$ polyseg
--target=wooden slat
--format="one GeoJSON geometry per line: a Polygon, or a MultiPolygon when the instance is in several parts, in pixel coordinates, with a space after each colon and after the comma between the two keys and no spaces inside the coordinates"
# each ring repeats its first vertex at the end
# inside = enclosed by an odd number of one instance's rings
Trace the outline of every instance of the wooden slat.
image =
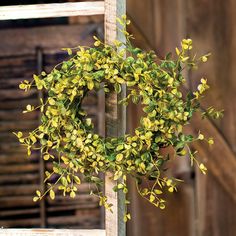
{"type": "Polygon", "coordinates": [[[93,208],[95,209],[84,210],[78,211],[77,216],[72,215],[68,216],[64,215],[65,216],[55,216],[51,217],[49,216],[47,217],[47,221],[49,225],[58,225],[66,227],[68,225],[80,225],[84,222],[86,221],[91,222],[90,225],[93,225],[93,222],[98,222],[99,224],[99,214],[100,216],[99,208],[93,208]]]}
{"type": "MultiPolygon", "coordinates": [[[[0,187],[0,197],[5,196],[10,196],[25,195],[34,196],[37,189],[39,189],[39,185],[37,184],[30,184],[26,185],[22,184],[20,185],[12,185],[8,186],[0,187]]],[[[2,212],[0,211],[1,212],[0,215],[2,215],[2,212]]]]}
{"type": "Polygon", "coordinates": [[[38,183],[39,179],[39,174],[37,173],[33,173],[35,174],[25,174],[19,175],[21,174],[7,175],[0,175],[0,184],[4,184],[4,185],[12,183],[16,184],[29,183],[38,183]]]}
{"type": "MultiPolygon", "coordinates": [[[[17,219],[17,221],[9,220],[0,220],[0,224],[3,228],[6,227],[6,228],[11,227],[11,228],[16,227],[30,227],[30,228],[34,227],[38,227],[40,224],[40,220],[39,218],[35,218],[31,217],[32,218],[21,219],[17,219]]],[[[0,236],[4,236],[6,235],[8,236],[8,229],[5,229],[4,232],[1,228],[0,231],[0,236]]],[[[16,235],[14,234],[10,234],[11,236],[16,235]]],[[[20,236],[22,236],[25,234],[20,234],[20,236]]]]}
{"type": "Polygon", "coordinates": [[[47,4],[24,5],[12,6],[6,6],[0,7],[0,20],[12,20],[23,19],[44,18],[59,17],[78,16],[93,15],[97,15],[104,14],[104,1],[98,1],[96,2],[81,2],[69,3],[47,4]]]}
{"type": "Polygon", "coordinates": [[[105,236],[105,230],[74,230],[62,229],[64,230],[56,229],[0,229],[0,235],[3,236],[63,236],[105,236]]]}
{"type": "MultiPolygon", "coordinates": [[[[113,188],[116,184],[112,179],[112,173],[106,173],[105,182],[105,193],[108,198],[108,202],[113,205],[112,211],[114,212],[106,211],[105,221],[106,236],[125,236],[125,224],[123,220],[124,214],[124,205],[125,197],[122,191],[114,192],[113,188]]],[[[124,135],[126,127],[126,112],[124,106],[118,105],[118,100],[124,98],[127,90],[123,87],[120,95],[118,96],[113,90],[112,85],[109,94],[106,94],[105,103],[105,132],[106,136],[115,137],[124,135]]],[[[113,44],[114,40],[119,39],[117,40],[124,41],[124,37],[118,29],[117,18],[126,13],[126,0],[105,0],[105,40],[107,44],[113,44]]]]}
{"type": "MultiPolygon", "coordinates": [[[[99,201],[98,197],[86,194],[78,194],[74,199],[68,198],[70,197],[66,197],[59,195],[61,196],[56,196],[55,200],[51,200],[50,197],[47,197],[48,205],[50,206],[54,206],[61,205],[59,206],[68,205],[73,205],[77,204],[86,205],[88,203],[98,203],[99,201]]],[[[32,198],[31,199],[32,201],[32,198]]]]}
{"type": "Polygon", "coordinates": [[[23,163],[25,164],[13,165],[1,165],[0,172],[0,174],[4,174],[7,175],[16,173],[21,174],[19,173],[34,172],[34,173],[37,172],[39,170],[39,166],[38,163],[23,163]]]}
{"type": "Polygon", "coordinates": [[[97,202],[93,203],[86,203],[86,205],[76,204],[78,205],[71,205],[59,206],[61,205],[50,207],[50,205],[47,209],[48,214],[49,213],[54,212],[58,212],[74,210],[89,209],[97,208],[98,207],[97,202]]]}
{"type": "Polygon", "coordinates": [[[35,214],[39,213],[39,208],[34,208],[30,209],[26,209],[14,210],[16,209],[8,210],[10,209],[5,210],[1,210],[0,213],[0,217],[4,217],[4,218],[9,216],[13,217],[11,216],[20,216],[30,214],[35,214]]]}
{"type": "MultiPolygon", "coordinates": [[[[35,61],[34,55],[30,56],[27,54],[32,54],[37,46],[39,46],[44,49],[44,53],[46,53],[45,59],[46,67],[56,65],[54,55],[60,51],[62,47],[74,47],[79,45],[77,44],[90,46],[93,42],[92,34],[85,34],[86,27],[89,29],[92,25],[85,26],[77,25],[60,25],[56,26],[34,27],[7,29],[1,30],[0,33],[1,42],[0,47],[0,51],[1,61],[0,70],[2,70],[2,67],[10,67],[11,70],[17,67],[22,66],[22,60],[26,59],[21,55],[28,55],[27,60],[35,61]],[[17,38],[17,41],[9,40],[9,38],[17,38]],[[8,55],[10,58],[3,58],[8,55]],[[25,42],[31,42],[26,44],[25,42]],[[47,53],[53,53],[50,55],[47,53]]],[[[10,73],[5,74],[1,72],[1,77],[5,76],[7,80],[12,73],[10,70],[10,73]]],[[[26,73],[29,75],[29,78],[23,77],[27,79],[31,78],[34,72],[29,73],[31,70],[26,73]]],[[[18,68],[22,70],[24,68],[18,68]]],[[[47,71],[47,68],[43,68],[47,71]]]]}
{"type": "MultiPolygon", "coordinates": [[[[36,154],[35,153],[30,156],[30,158],[25,157],[27,156],[26,153],[19,153],[11,154],[11,155],[4,153],[3,155],[1,152],[0,157],[0,165],[2,166],[4,164],[16,164],[25,163],[25,164],[29,163],[38,162],[39,156],[36,154]]],[[[5,144],[1,139],[1,135],[0,137],[0,142],[1,144],[5,144]]],[[[19,142],[18,145],[19,147],[19,142]]]]}

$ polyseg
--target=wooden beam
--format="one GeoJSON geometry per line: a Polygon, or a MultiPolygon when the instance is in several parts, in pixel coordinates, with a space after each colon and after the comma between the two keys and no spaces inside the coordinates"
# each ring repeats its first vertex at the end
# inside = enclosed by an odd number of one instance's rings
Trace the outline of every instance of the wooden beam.
{"type": "Polygon", "coordinates": [[[53,236],[57,235],[70,236],[105,236],[105,230],[78,230],[58,229],[0,229],[0,235],[3,236],[53,236]]]}
{"type": "MultiPolygon", "coordinates": [[[[109,203],[113,204],[113,213],[109,211],[106,211],[105,222],[106,236],[126,236],[125,224],[123,220],[124,214],[125,201],[125,197],[122,191],[114,192],[113,188],[116,184],[116,182],[112,180],[112,174],[107,172],[105,179],[105,193],[108,198],[109,203]]],[[[114,137],[121,136],[125,135],[126,125],[126,111],[124,106],[118,105],[118,100],[124,98],[126,95],[126,90],[123,85],[121,94],[117,95],[111,85],[110,87],[110,92],[106,94],[105,105],[105,130],[106,136],[114,137]]],[[[126,13],[126,0],[105,0],[105,42],[111,45],[116,40],[124,41],[125,39],[119,30],[119,26],[117,23],[117,18],[126,13]]]]}
{"type": "Polygon", "coordinates": [[[96,2],[78,2],[64,3],[42,4],[26,5],[8,6],[4,6],[0,7],[0,20],[10,20],[27,19],[40,18],[63,17],[76,16],[97,15],[104,14],[104,1],[98,1],[96,2]]]}

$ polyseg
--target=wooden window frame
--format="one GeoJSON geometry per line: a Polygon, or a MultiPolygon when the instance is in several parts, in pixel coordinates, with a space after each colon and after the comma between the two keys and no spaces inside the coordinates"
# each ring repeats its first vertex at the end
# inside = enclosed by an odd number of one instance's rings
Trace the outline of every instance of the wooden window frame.
{"type": "MultiPolygon", "coordinates": [[[[104,0],[106,1],[84,2],[78,2],[51,4],[18,5],[14,6],[4,6],[0,7],[0,20],[12,20],[27,19],[44,18],[61,17],[78,16],[99,15],[104,14],[105,42],[109,44],[113,43],[115,39],[121,40],[125,40],[123,35],[119,32],[116,18],[126,13],[126,0],[104,0]]],[[[112,190],[116,183],[111,179],[112,173],[107,173],[105,177],[105,193],[108,198],[108,202],[113,203],[113,213],[106,211],[105,218],[105,230],[84,230],[54,229],[0,229],[0,235],[4,236],[62,236],[125,236],[125,224],[123,220],[124,212],[124,194],[120,192],[116,193],[112,190]]],[[[125,96],[126,92],[126,88],[122,86],[122,92],[118,96],[114,91],[106,95],[105,102],[105,120],[106,136],[117,136],[124,135],[126,127],[126,111],[124,106],[118,105],[117,101],[125,96]]]]}

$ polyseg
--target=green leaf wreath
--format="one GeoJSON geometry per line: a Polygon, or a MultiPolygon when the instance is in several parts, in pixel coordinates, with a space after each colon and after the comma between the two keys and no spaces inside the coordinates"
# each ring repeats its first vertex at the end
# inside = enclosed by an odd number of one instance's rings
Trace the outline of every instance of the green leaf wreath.
{"type": "MultiPolygon", "coordinates": [[[[140,195],[157,207],[164,209],[166,204],[162,194],[166,191],[173,192],[177,190],[176,185],[178,180],[165,176],[166,163],[171,161],[172,157],[162,154],[161,149],[170,146],[174,151],[174,156],[188,156],[201,170],[205,175],[207,168],[197,161],[196,152],[192,153],[188,145],[197,140],[204,140],[213,145],[213,140],[210,136],[207,140],[201,132],[197,137],[184,133],[183,127],[189,124],[191,118],[195,112],[200,112],[203,116],[210,115],[216,118],[221,117],[221,112],[217,112],[211,107],[206,111],[202,112],[200,108],[200,101],[204,93],[209,87],[206,79],[201,78],[196,91],[185,96],[181,92],[181,88],[186,82],[183,73],[184,68],[197,68],[198,64],[208,60],[209,54],[197,58],[197,56],[190,57],[190,50],[192,50],[192,39],[182,39],[181,48],[176,48],[176,55],[173,59],[170,53],[161,61],[153,51],[145,52],[141,49],[133,47],[130,42],[132,37],[125,29],[125,25],[130,23],[123,17],[118,21],[124,26],[121,30],[126,37],[126,44],[116,40],[113,45],[107,45],[95,37],[94,47],[79,47],[71,49],[67,49],[70,59],[59,64],[47,75],[44,71],[39,75],[34,75],[33,81],[23,81],[19,87],[27,92],[32,86],[47,93],[47,97],[40,100],[40,105],[36,107],[27,104],[25,112],[31,112],[39,108],[41,115],[41,124],[34,130],[24,137],[22,132],[15,133],[21,144],[27,148],[29,156],[32,149],[40,150],[45,161],[53,159],[53,171],[45,173],[45,181],[48,181],[48,189],[43,193],[37,191],[33,201],[41,200],[48,192],[53,200],[55,196],[55,187],[74,199],[77,193],[77,187],[81,182],[79,174],[83,174],[87,181],[94,183],[99,191],[94,192],[100,199],[100,203],[109,209],[113,208],[99,188],[103,181],[99,174],[112,171],[114,180],[119,180],[113,191],[122,191],[127,195],[128,189],[126,181],[128,175],[136,180],[137,189],[140,195]],[[93,123],[82,108],[83,100],[89,91],[103,89],[107,94],[112,84],[117,94],[121,92],[121,86],[126,85],[129,93],[120,103],[126,105],[131,101],[136,104],[141,103],[145,114],[140,120],[140,125],[135,130],[134,135],[128,134],[121,137],[102,137],[93,132],[93,123]],[[140,184],[143,179],[151,180],[151,186],[143,188],[140,184]],[[57,176],[56,184],[49,181],[52,176],[57,176]]],[[[125,221],[131,218],[127,211],[124,217],[125,221]]]]}

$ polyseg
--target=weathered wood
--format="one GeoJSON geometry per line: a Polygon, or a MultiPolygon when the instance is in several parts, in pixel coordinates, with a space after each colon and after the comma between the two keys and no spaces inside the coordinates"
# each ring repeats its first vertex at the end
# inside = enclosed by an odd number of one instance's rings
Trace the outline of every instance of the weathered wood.
{"type": "Polygon", "coordinates": [[[38,184],[31,184],[25,185],[27,184],[20,184],[22,185],[10,186],[5,186],[0,188],[0,197],[5,196],[13,196],[22,195],[20,196],[26,195],[33,196],[35,193],[36,189],[40,188],[38,184]]]}
{"type": "MultiPolygon", "coordinates": [[[[30,158],[26,158],[26,155],[21,153],[11,154],[11,155],[4,153],[3,155],[1,152],[0,157],[0,165],[5,164],[12,164],[29,163],[38,162],[38,155],[34,154],[32,154],[30,158]]],[[[4,144],[1,139],[0,137],[0,141],[3,145],[4,144]]]]}
{"type": "MultiPolygon", "coordinates": [[[[79,194],[73,199],[67,200],[70,199],[63,196],[58,196],[54,199],[56,200],[51,200],[50,197],[47,197],[47,201],[49,205],[54,206],[59,205],[68,205],[79,204],[94,203],[98,203],[99,201],[98,197],[86,194],[79,194]]],[[[32,198],[31,199],[32,201],[32,198]]]]}
{"type": "Polygon", "coordinates": [[[199,156],[202,158],[209,170],[216,179],[220,182],[223,187],[232,198],[236,201],[236,180],[235,176],[236,170],[236,163],[234,154],[226,142],[221,134],[217,129],[208,119],[202,120],[199,116],[195,116],[193,120],[191,128],[197,134],[199,130],[203,130],[206,137],[214,137],[215,143],[214,147],[210,149],[207,143],[200,142],[196,142],[192,145],[199,151],[199,156]]]}
{"type": "Polygon", "coordinates": [[[97,208],[97,202],[93,203],[92,201],[91,203],[87,203],[83,205],[83,204],[68,205],[60,206],[61,205],[55,206],[51,206],[53,207],[49,206],[47,209],[47,212],[58,212],[74,210],[89,209],[97,208]]]}
{"type": "Polygon", "coordinates": [[[13,217],[11,216],[17,216],[17,215],[21,216],[25,214],[35,214],[39,213],[39,208],[35,208],[31,209],[27,209],[15,210],[16,209],[12,210],[1,210],[0,213],[0,217],[4,217],[4,218],[9,216],[13,217]]]}
{"type": "Polygon", "coordinates": [[[18,184],[31,183],[35,183],[35,184],[39,182],[39,174],[37,173],[35,174],[27,174],[19,175],[21,174],[7,175],[1,175],[0,178],[0,184],[5,184],[3,185],[12,184],[18,184]]]}
{"type": "MultiPolygon", "coordinates": [[[[40,186],[38,189],[40,192],[44,193],[46,188],[45,187],[44,178],[45,180],[45,165],[42,152],[39,152],[39,164],[40,186]]],[[[37,47],[36,49],[37,67],[37,74],[40,74],[43,70],[43,63],[44,65],[43,58],[43,50],[41,47],[37,47]]],[[[40,227],[44,228],[45,226],[46,228],[46,210],[45,199],[42,199],[40,202],[40,227]]],[[[43,99],[43,93],[41,89],[39,92],[38,90],[37,97],[39,104],[41,99],[42,101],[43,99]]],[[[38,123],[40,123],[42,116],[42,114],[39,114],[38,119],[38,123]]]]}
{"type": "Polygon", "coordinates": [[[235,222],[236,216],[236,206],[235,202],[231,197],[225,190],[215,177],[210,173],[206,176],[203,176],[197,169],[196,188],[197,198],[196,221],[196,235],[202,236],[209,235],[226,235],[233,236],[236,231],[236,226],[235,222]],[[229,208],[231,210],[225,210],[229,208]]]}
{"type": "Polygon", "coordinates": [[[0,235],[3,236],[47,236],[105,236],[105,230],[74,230],[62,229],[64,230],[56,229],[0,229],[0,235]]]}
{"type": "MultiPolygon", "coordinates": [[[[94,42],[91,34],[85,35],[84,32],[87,27],[91,27],[92,25],[85,26],[77,25],[68,25],[64,26],[60,25],[58,26],[32,27],[27,28],[15,29],[9,29],[1,30],[0,33],[1,42],[0,49],[0,56],[10,56],[14,55],[16,57],[12,58],[1,59],[2,62],[0,66],[8,66],[12,65],[11,69],[17,67],[17,61],[20,66],[22,63],[22,55],[29,55],[25,58],[32,58],[32,60],[35,60],[34,53],[35,48],[38,46],[42,47],[46,53],[56,53],[60,52],[61,48],[65,47],[74,47],[78,45],[78,41],[82,45],[90,45],[94,42]],[[17,38],[17,41],[9,40],[9,38],[17,38]],[[18,60],[17,59],[17,55],[20,56],[18,60]],[[26,44],[25,42],[31,42],[26,44]]],[[[49,54],[45,59],[46,65],[49,63],[51,66],[55,60],[48,62],[49,59],[49,54]]],[[[33,72],[28,74],[28,78],[31,78],[33,72]]],[[[1,77],[5,75],[2,73],[1,77]]]]}
{"type": "MultiPolygon", "coordinates": [[[[178,235],[185,236],[194,235],[195,225],[194,223],[195,207],[194,197],[195,195],[193,183],[191,180],[191,170],[189,166],[186,162],[187,158],[177,158],[172,164],[170,168],[172,172],[171,175],[184,180],[186,182],[178,187],[178,192],[173,194],[167,194],[163,197],[167,200],[165,211],[161,211],[153,206],[145,200],[141,198],[137,192],[135,184],[131,179],[129,183],[130,191],[130,198],[132,203],[130,209],[132,215],[132,219],[128,224],[128,234],[137,236],[148,235],[166,236],[169,235],[178,235]]],[[[160,1],[162,0],[150,0],[142,1],[128,0],[127,10],[132,22],[129,29],[135,38],[134,45],[145,50],[154,50],[159,58],[163,58],[163,55],[170,51],[174,51],[175,47],[179,44],[180,40],[185,37],[185,24],[184,20],[185,14],[183,6],[183,0],[174,1],[170,0],[160,1]]],[[[129,133],[133,132],[135,128],[139,125],[140,117],[144,114],[141,106],[129,104],[128,111],[129,133]]]]}
{"type": "MultiPolygon", "coordinates": [[[[106,235],[109,236],[125,236],[125,224],[123,220],[124,214],[124,204],[125,199],[124,194],[120,190],[117,194],[112,190],[116,183],[112,179],[111,173],[107,173],[105,179],[105,193],[108,198],[108,202],[113,204],[113,212],[106,211],[105,221],[106,235]]],[[[106,95],[105,102],[105,128],[106,136],[115,137],[124,135],[126,127],[126,115],[124,106],[118,105],[118,99],[124,97],[126,93],[126,90],[123,86],[121,93],[118,97],[112,88],[110,93],[106,95]]],[[[119,26],[117,23],[117,17],[120,17],[126,13],[126,0],[105,0],[105,42],[108,44],[113,44],[114,40],[124,41],[124,37],[119,30],[119,26]]]]}
{"type": "MultiPolygon", "coordinates": [[[[22,113],[22,110],[12,110],[11,112],[7,111],[2,110],[4,111],[0,111],[0,120],[6,120],[10,121],[15,120],[13,121],[20,120],[34,120],[38,118],[38,116],[39,116],[37,112],[30,112],[26,114],[22,113]]],[[[14,91],[11,91],[11,95],[13,92],[14,91]]]]}
{"type": "Polygon", "coordinates": [[[26,93],[25,92],[18,89],[13,92],[15,93],[12,93],[12,89],[2,89],[4,90],[0,90],[0,94],[1,94],[0,100],[3,100],[8,99],[6,100],[22,99],[27,98],[33,96],[37,96],[38,91],[34,89],[31,90],[26,93]]]}
{"type": "Polygon", "coordinates": [[[73,216],[57,216],[51,217],[49,216],[47,220],[49,225],[60,225],[65,227],[68,225],[79,225],[83,222],[81,221],[89,221],[98,222],[99,224],[99,219],[100,213],[98,208],[93,208],[93,209],[77,211],[77,217],[73,216]]]}
{"type": "MultiPolygon", "coordinates": [[[[34,218],[30,217],[30,218],[21,219],[17,219],[17,221],[7,220],[0,220],[0,224],[2,228],[1,230],[0,228],[0,235],[3,236],[8,236],[8,230],[10,229],[5,229],[3,232],[3,228],[21,227],[25,227],[34,228],[40,225],[40,219],[38,218],[34,218]]],[[[26,234],[20,234],[22,236],[26,234]]],[[[11,235],[13,236],[13,234],[9,234],[11,235]]],[[[18,230],[20,229],[16,229],[18,230]]],[[[21,231],[17,231],[19,232],[21,231]]]]}
{"type": "Polygon", "coordinates": [[[23,100],[19,101],[21,102],[17,101],[5,101],[0,103],[0,109],[3,110],[20,109],[25,109],[25,107],[29,104],[33,105],[31,106],[36,106],[38,105],[38,101],[35,99],[27,99],[23,100]]]}
{"type": "Polygon", "coordinates": [[[104,2],[102,1],[99,1],[95,2],[77,2],[73,3],[45,4],[26,5],[10,6],[4,6],[0,7],[0,20],[6,20],[27,19],[40,18],[61,17],[76,16],[97,15],[104,14],[104,2]]]}
{"type": "Polygon", "coordinates": [[[0,174],[6,174],[6,175],[8,174],[11,175],[9,174],[20,173],[18,174],[22,173],[33,172],[37,172],[38,170],[38,163],[31,163],[33,164],[29,163],[30,164],[25,163],[21,165],[20,164],[18,165],[1,165],[0,172],[0,174]]]}
{"type": "MultiPolygon", "coordinates": [[[[51,206],[62,205],[60,206],[66,205],[70,205],[79,204],[84,205],[88,202],[89,203],[98,203],[99,199],[95,196],[91,196],[87,194],[79,194],[77,197],[68,201],[69,197],[59,196],[56,197],[55,200],[51,200],[50,197],[47,196],[46,198],[49,205],[51,206]]],[[[28,206],[35,206],[39,205],[39,202],[33,202],[33,200],[32,195],[28,196],[14,196],[2,197],[0,198],[0,202],[1,208],[5,209],[6,208],[11,208],[21,206],[21,207],[28,206]]]]}
{"type": "Polygon", "coordinates": [[[2,131],[6,132],[4,131],[14,132],[19,129],[22,130],[32,130],[36,128],[38,123],[37,121],[11,121],[7,122],[9,121],[3,121],[5,122],[0,122],[0,129],[1,133],[2,131]]]}

